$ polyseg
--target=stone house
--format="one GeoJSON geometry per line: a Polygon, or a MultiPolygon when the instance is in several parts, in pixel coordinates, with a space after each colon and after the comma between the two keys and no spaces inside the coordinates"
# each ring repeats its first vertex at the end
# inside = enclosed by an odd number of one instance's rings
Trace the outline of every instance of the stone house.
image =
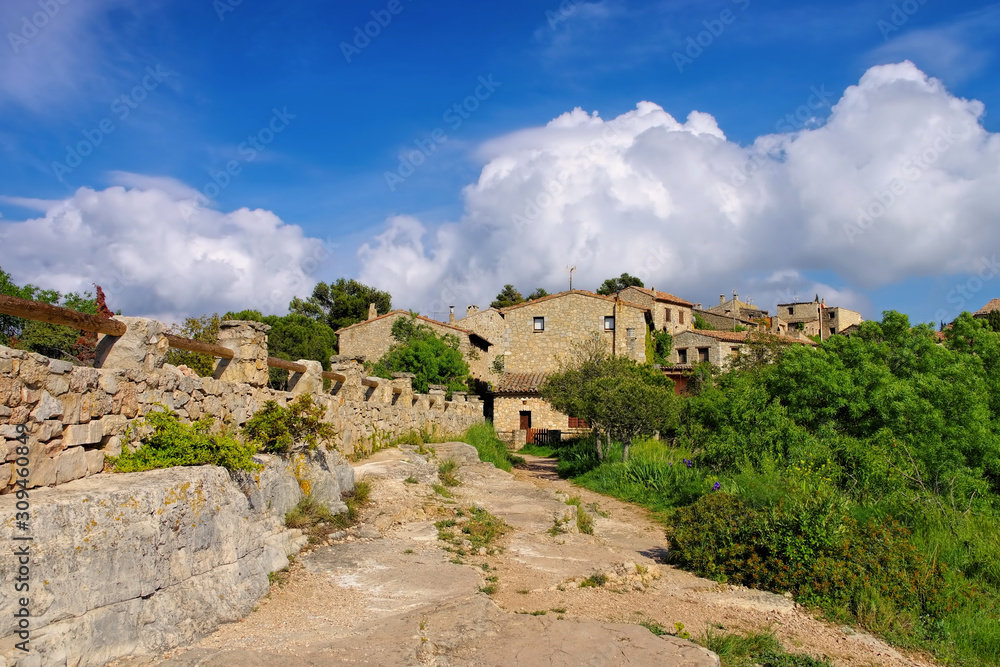
{"type": "Polygon", "coordinates": [[[711,311],[694,308],[693,313],[697,315],[715,330],[726,331],[730,331],[738,326],[748,330],[755,330],[761,328],[757,322],[740,317],[734,317],[730,314],[724,315],[711,311]]]}
{"type": "Polygon", "coordinates": [[[719,295],[719,304],[705,309],[710,312],[723,316],[728,316],[731,318],[735,315],[738,319],[751,320],[763,319],[769,317],[768,311],[759,308],[750,303],[739,301],[738,294],[734,294],[732,299],[726,300],[725,295],[719,295]]]}
{"type": "MultiPolygon", "coordinates": [[[[777,314],[788,326],[788,334],[794,335],[793,329],[797,329],[806,336],[819,336],[824,339],[832,335],[838,334],[852,325],[864,322],[861,314],[855,311],[839,307],[830,307],[825,305],[825,300],[817,299],[812,302],[799,302],[778,304],[777,314]]],[[[772,331],[775,331],[772,323],[772,331]]]]}
{"type": "Polygon", "coordinates": [[[650,311],[653,328],[658,331],[667,331],[672,334],[693,329],[693,314],[694,304],[672,294],[652,289],[648,289],[632,286],[619,292],[618,297],[622,300],[640,305],[650,311]]]}
{"type": "Polygon", "coordinates": [[[994,311],[1000,310],[1000,298],[993,298],[977,311],[973,315],[975,318],[982,319],[988,318],[989,314],[994,311]]]}
{"type": "Polygon", "coordinates": [[[492,308],[482,311],[471,305],[466,312],[466,318],[457,321],[456,325],[490,338],[493,343],[490,354],[499,371],[491,374],[492,393],[487,403],[487,415],[493,418],[496,429],[516,443],[518,438],[532,437],[527,431],[545,430],[558,431],[563,437],[582,428],[574,417],[556,412],[538,395],[537,390],[547,374],[558,371],[567,364],[573,363],[581,348],[594,342],[609,354],[628,357],[641,364],[646,362],[646,337],[651,317],[650,309],[619,298],[573,289],[499,310],[492,308]]]}
{"type": "MultiPolygon", "coordinates": [[[[339,338],[339,355],[346,357],[362,357],[367,361],[376,361],[382,358],[396,342],[392,335],[392,326],[398,319],[412,316],[409,311],[399,309],[380,316],[369,315],[369,319],[341,329],[336,332],[339,338]]],[[[419,324],[428,326],[436,334],[441,336],[449,334],[457,337],[459,341],[459,348],[469,365],[471,377],[480,380],[488,379],[491,358],[490,354],[491,342],[480,334],[449,324],[418,315],[416,318],[419,324]]]]}
{"type": "MultiPolygon", "coordinates": [[[[678,371],[706,361],[724,370],[737,357],[751,332],[747,331],[739,332],[703,330],[695,330],[679,334],[675,337],[671,353],[672,371],[678,371]]],[[[813,341],[796,339],[785,336],[778,336],[780,341],[791,344],[801,344],[817,346],[813,341]]]]}

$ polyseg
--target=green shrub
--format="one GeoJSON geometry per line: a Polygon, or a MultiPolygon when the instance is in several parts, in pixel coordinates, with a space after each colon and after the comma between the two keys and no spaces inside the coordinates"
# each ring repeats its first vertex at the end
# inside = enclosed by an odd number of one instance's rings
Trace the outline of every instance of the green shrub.
{"type": "Polygon", "coordinates": [[[825,659],[816,659],[804,654],[790,654],[785,651],[773,633],[748,632],[743,634],[722,633],[709,629],[704,634],[697,638],[697,642],[719,655],[723,667],[831,667],[832,663],[825,659]]]}
{"type": "Polygon", "coordinates": [[[443,462],[439,465],[438,474],[440,480],[443,485],[447,487],[453,487],[458,486],[461,484],[456,475],[457,470],[459,466],[455,460],[448,460],[443,462]]]}
{"type": "Polygon", "coordinates": [[[832,609],[857,610],[876,599],[881,607],[919,616],[937,617],[956,608],[954,593],[948,586],[948,571],[942,563],[928,561],[909,541],[909,530],[893,520],[861,524],[824,503],[800,504],[781,501],[774,507],[753,509],[729,493],[713,493],[690,506],[677,510],[673,516],[674,526],[668,531],[673,561],[702,576],[777,592],[791,591],[799,600],[832,609]]]}
{"type": "Polygon", "coordinates": [[[311,450],[315,450],[321,443],[332,449],[336,432],[332,425],[324,421],[324,413],[323,408],[313,402],[310,394],[302,394],[286,408],[282,407],[275,401],[267,401],[262,408],[255,413],[243,428],[244,435],[261,449],[270,453],[288,453],[295,445],[304,444],[311,450]]]}
{"type": "Polygon", "coordinates": [[[109,461],[114,470],[124,473],[179,466],[216,465],[232,470],[255,471],[262,467],[251,458],[257,452],[254,443],[243,443],[226,431],[212,433],[214,419],[206,417],[189,424],[181,424],[176,413],[161,405],[161,410],[150,411],[139,423],[127,430],[124,439],[127,443],[137,440],[141,443],[134,453],[125,448],[119,457],[109,457],[109,461]]]}

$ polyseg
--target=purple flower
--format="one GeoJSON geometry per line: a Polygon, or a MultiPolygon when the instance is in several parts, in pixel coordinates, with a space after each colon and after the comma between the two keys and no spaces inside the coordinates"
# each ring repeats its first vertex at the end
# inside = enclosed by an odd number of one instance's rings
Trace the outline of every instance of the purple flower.
{"type": "Polygon", "coordinates": [[[713,486],[713,491],[717,491],[721,489],[721,483],[717,481],[713,486]]]}
{"type": "Polygon", "coordinates": [[[689,469],[690,468],[693,466],[693,462],[687,459],[683,459],[683,461],[686,465],[689,469]]]}

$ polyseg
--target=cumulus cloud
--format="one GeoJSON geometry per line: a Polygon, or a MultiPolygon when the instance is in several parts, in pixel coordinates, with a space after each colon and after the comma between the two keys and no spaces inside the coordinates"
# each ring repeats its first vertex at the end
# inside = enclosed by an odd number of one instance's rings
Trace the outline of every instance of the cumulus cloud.
{"type": "Polygon", "coordinates": [[[389,219],[385,231],[359,249],[363,280],[391,291],[399,304],[438,314],[448,306],[489,302],[504,283],[561,290],[567,285],[567,266],[576,266],[574,285],[592,289],[606,278],[624,271],[639,275],[649,284],[696,301],[715,299],[720,292],[750,286],[761,306],[820,292],[830,302],[867,308],[863,290],[913,277],[973,270],[984,249],[998,247],[1000,228],[995,224],[1000,188],[1000,137],[984,130],[980,122],[985,111],[981,102],[957,98],[910,62],[873,67],[838,100],[826,122],[786,133],[761,136],[749,147],[729,141],[710,114],[694,111],[682,123],[649,101],[610,121],[576,108],[546,124],[492,140],[480,148],[484,166],[477,182],[465,187],[462,219],[433,228],[410,216],[389,219]],[[804,278],[804,273],[833,272],[846,286],[838,290],[804,278]]]}
{"type": "Polygon", "coordinates": [[[48,202],[38,200],[24,201],[44,209],[44,216],[23,221],[0,221],[0,266],[17,280],[65,292],[92,290],[92,283],[100,284],[108,295],[109,305],[127,315],[145,315],[176,322],[187,316],[254,308],[266,313],[284,313],[292,296],[307,296],[318,279],[312,276],[329,257],[329,247],[319,240],[306,237],[298,226],[286,224],[271,211],[242,209],[225,213],[201,206],[196,198],[184,198],[191,190],[176,182],[120,174],[115,178],[145,183],[147,189],[116,186],[100,191],[82,188],[67,200],[48,202]]]}

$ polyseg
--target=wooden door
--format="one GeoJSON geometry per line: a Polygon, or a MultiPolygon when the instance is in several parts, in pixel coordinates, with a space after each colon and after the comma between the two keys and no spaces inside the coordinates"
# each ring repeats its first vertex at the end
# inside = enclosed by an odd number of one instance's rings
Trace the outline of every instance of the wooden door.
{"type": "Polygon", "coordinates": [[[520,411],[520,430],[526,430],[531,429],[531,411],[520,411]]]}

